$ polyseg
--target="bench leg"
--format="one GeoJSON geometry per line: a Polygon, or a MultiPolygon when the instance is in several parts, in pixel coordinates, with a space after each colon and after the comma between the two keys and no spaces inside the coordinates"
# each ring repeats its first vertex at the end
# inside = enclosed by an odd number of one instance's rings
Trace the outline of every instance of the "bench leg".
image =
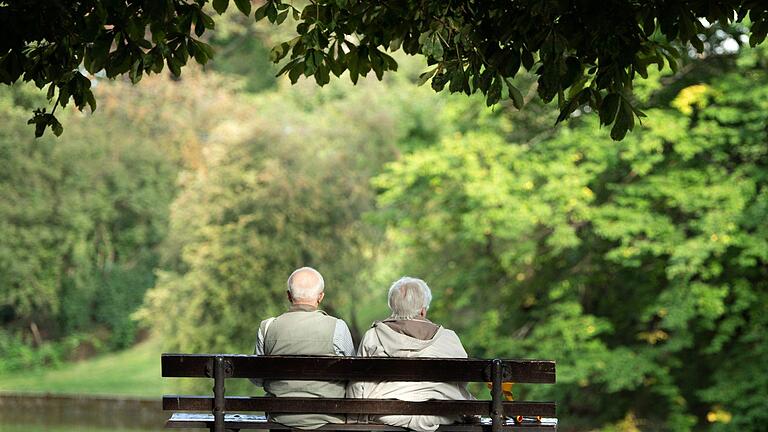
{"type": "Polygon", "coordinates": [[[213,389],[214,393],[214,405],[213,409],[214,423],[213,432],[225,432],[224,426],[225,392],[225,367],[223,357],[216,357],[214,360],[214,374],[214,385],[213,389]]]}
{"type": "Polygon", "coordinates": [[[498,359],[494,359],[492,363],[492,411],[491,413],[492,423],[491,432],[501,432],[504,424],[504,415],[502,401],[502,361],[498,359]]]}

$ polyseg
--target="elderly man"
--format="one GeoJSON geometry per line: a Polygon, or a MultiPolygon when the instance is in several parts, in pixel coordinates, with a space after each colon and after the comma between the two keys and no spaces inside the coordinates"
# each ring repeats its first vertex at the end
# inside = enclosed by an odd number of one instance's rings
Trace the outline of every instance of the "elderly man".
{"type": "MultiPolygon", "coordinates": [[[[344,321],[330,316],[318,308],[324,297],[324,281],[322,275],[313,268],[304,267],[294,271],[288,279],[287,295],[291,305],[288,311],[277,317],[266,319],[260,323],[254,355],[313,355],[346,356],[354,355],[354,347],[348,327],[344,321]]],[[[251,380],[257,385],[262,385],[269,395],[280,397],[311,397],[344,398],[346,383],[342,382],[279,380],[269,381],[251,380]]],[[[272,420],[285,425],[302,429],[315,429],[329,423],[344,423],[346,417],[320,414],[276,414],[269,416],[272,420]]]]}
{"type": "MultiPolygon", "coordinates": [[[[454,332],[432,323],[426,317],[432,296],[429,288],[423,280],[404,276],[389,288],[388,303],[391,310],[391,316],[385,320],[376,322],[366,333],[359,347],[358,355],[364,357],[415,357],[466,358],[467,354],[458,337],[454,332]]],[[[354,382],[349,385],[347,395],[351,398],[370,398],[397,399],[409,401],[422,401],[434,399],[452,400],[473,399],[463,383],[409,382],[385,382],[354,382]]],[[[452,424],[457,418],[433,416],[389,415],[371,419],[388,425],[404,427],[421,432],[434,431],[441,424],[452,424]]]]}

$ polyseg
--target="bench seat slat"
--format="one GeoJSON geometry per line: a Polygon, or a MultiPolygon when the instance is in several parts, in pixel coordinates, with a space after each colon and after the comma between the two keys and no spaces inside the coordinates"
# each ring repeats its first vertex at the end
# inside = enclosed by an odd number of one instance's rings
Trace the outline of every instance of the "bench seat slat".
{"type": "MultiPolygon", "coordinates": [[[[389,414],[418,415],[489,415],[491,408],[491,401],[463,401],[433,400],[421,402],[412,402],[388,399],[285,398],[265,397],[244,397],[230,396],[225,398],[225,411],[236,411],[284,412],[321,413],[362,414],[384,415],[389,414]]],[[[556,403],[549,402],[504,401],[502,405],[506,416],[534,416],[555,417],[556,403]]],[[[213,407],[213,397],[203,396],[165,395],[163,399],[163,409],[170,411],[211,411],[213,407]]]]}
{"type": "MultiPolygon", "coordinates": [[[[263,416],[240,414],[226,414],[225,419],[225,427],[234,429],[267,430],[293,430],[289,427],[269,421],[263,416]]],[[[176,413],[166,422],[166,428],[210,428],[213,423],[213,414],[206,414],[176,413]]],[[[408,429],[386,425],[369,423],[367,424],[330,424],[315,430],[356,431],[376,431],[399,432],[406,431],[408,429]]],[[[508,420],[503,427],[503,431],[550,432],[556,430],[557,424],[557,419],[549,418],[543,418],[541,423],[515,424],[508,420]]],[[[451,432],[490,431],[490,419],[486,418],[479,424],[466,424],[440,425],[438,432],[451,432]]]]}
{"type": "MultiPolygon", "coordinates": [[[[391,380],[397,381],[480,382],[490,381],[488,373],[491,360],[462,359],[408,358],[367,358],[345,357],[291,356],[269,356],[235,355],[221,355],[232,365],[232,378],[292,379],[315,380],[370,380],[374,381],[391,380]]],[[[209,377],[206,368],[217,355],[205,354],[162,354],[162,377],[209,377]]],[[[510,372],[503,380],[519,383],[555,383],[555,362],[538,360],[503,360],[504,366],[510,372]]]]}

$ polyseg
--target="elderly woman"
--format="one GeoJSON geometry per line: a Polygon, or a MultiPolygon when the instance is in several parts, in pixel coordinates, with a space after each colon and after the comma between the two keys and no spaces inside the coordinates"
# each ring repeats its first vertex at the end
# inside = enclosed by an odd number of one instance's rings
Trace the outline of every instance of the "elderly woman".
{"type": "MultiPolygon", "coordinates": [[[[455,333],[429,321],[426,316],[432,296],[430,289],[423,280],[409,277],[404,277],[392,284],[389,290],[388,303],[391,310],[390,317],[382,321],[377,321],[365,334],[359,347],[358,355],[362,357],[421,357],[444,358],[466,358],[467,354],[455,333]]],[[[435,399],[450,400],[473,399],[463,383],[409,382],[383,381],[385,382],[351,382],[347,390],[347,398],[369,398],[396,399],[408,401],[422,401],[435,399]]],[[[404,427],[421,432],[430,432],[436,430],[440,424],[452,424],[457,418],[437,416],[388,415],[371,418],[371,420],[394,426],[404,427]]],[[[358,419],[364,421],[370,419],[358,419]]]]}

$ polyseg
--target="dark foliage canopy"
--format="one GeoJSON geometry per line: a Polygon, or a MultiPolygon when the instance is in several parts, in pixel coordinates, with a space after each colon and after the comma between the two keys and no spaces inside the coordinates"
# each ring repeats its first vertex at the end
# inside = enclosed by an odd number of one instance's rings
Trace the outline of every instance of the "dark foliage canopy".
{"type": "MultiPolygon", "coordinates": [[[[489,106],[508,96],[518,109],[525,103],[522,93],[511,81],[523,68],[538,74],[538,95],[547,103],[556,98],[561,110],[560,121],[584,104],[599,112],[601,125],[612,125],[612,138],[621,140],[643,114],[632,103],[632,81],[638,76],[646,76],[650,67],[675,69],[682,52],[690,47],[703,52],[709,23],[744,23],[743,31],[750,34],[750,45],[760,44],[768,32],[768,3],[760,0],[617,0],[599,1],[573,0],[494,0],[451,2],[432,0],[318,0],[301,4],[279,0],[268,0],[253,11],[251,0],[233,0],[234,6],[247,15],[276,24],[295,23],[298,36],[273,48],[271,60],[285,63],[281,71],[294,82],[301,76],[313,77],[320,86],[346,71],[353,82],[372,71],[380,78],[398,65],[386,51],[402,50],[409,55],[424,54],[432,68],[420,77],[437,91],[484,93],[489,106]]],[[[39,108],[31,120],[40,136],[49,125],[57,135],[63,128],[54,115],[56,107],[72,100],[79,109],[96,107],[89,75],[102,71],[110,78],[127,74],[135,84],[145,74],[161,72],[165,65],[177,76],[191,58],[203,65],[214,55],[211,47],[200,39],[215,24],[208,3],[220,14],[230,6],[230,0],[125,0],[81,0],[68,2],[51,0],[0,0],[0,82],[9,84],[21,79],[48,88],[48,97],[55,103],[51,112],[39,108]]]]}

